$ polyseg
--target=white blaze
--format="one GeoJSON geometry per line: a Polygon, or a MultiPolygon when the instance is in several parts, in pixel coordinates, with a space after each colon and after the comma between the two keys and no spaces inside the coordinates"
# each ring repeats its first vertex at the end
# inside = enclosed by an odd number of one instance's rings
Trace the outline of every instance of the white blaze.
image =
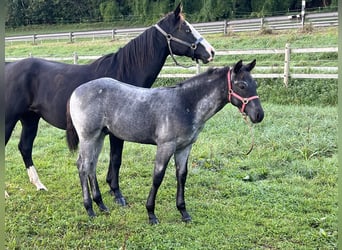
{"type": "Polygon", "coordinates": [[[192,33],[197,40],[201,38],[204,39],[199,43],[202,44],[205,48],[207,52],[208,52],[210,56],[208,60],[209,61],[213,60],[212,53],[213,52],[215,52],[215,50],[206,39],[203,38],[200,34],[191,24],[186,21],[187,24],[190,28],[192,33]]]}

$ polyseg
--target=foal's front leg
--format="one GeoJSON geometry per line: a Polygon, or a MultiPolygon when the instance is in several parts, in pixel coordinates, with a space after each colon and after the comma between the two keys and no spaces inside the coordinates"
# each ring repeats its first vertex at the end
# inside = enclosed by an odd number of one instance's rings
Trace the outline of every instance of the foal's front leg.
{"type": "Polygon", "coordinates": [[[187,171],[188,173],[187,167],[188,159],[190,151],[191,151],[192,145],[190,145],[185,148],[181,150],[176,151],[175,154],[176,175],[177,179],[177,192],[176,205],[182,216],[182,220],[185,222],[189,222],[191,221],[191,217],[188,213],[186,209],[184,194],[185,190],[185,185],[187,177],[187,171]]]}

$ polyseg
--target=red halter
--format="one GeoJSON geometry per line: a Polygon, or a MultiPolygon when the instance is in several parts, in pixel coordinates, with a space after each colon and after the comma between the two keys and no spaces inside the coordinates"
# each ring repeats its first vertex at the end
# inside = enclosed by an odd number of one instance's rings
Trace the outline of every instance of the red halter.
{"type": "Polygon", "coordinates": [[[233,96],[238,99],[242,102],[242,106],[240,110],[241,113],[245,114],[244,110],[245,110],[246,105],[252,100],[260,98],[257,96],[253,96],[246,98],[244,98],[239,95],[233,91],[231,81],[231,70],[229,70],[227,75],[228,83],[228,101],[231,102],[231,97],[233,96]]]}

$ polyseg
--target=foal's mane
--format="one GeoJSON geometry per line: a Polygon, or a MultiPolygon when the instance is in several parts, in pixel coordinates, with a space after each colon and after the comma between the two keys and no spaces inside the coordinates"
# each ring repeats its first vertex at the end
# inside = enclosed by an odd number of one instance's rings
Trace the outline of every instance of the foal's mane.
{"type": "Polygon", "coordinates": [[[172,86],[169,87],[171,88],[180,87],[185,88],[188,86],[192,86],[195,84],[202,84],[197,80],[206,76],[209,77],[214,74],[216,74],[220,75],[224,74],[226,75],[229,69],[229,67],[225,67],[215,68],[210,67],[208,70],[200,74],[198,74],[195,76],[185,80],[181,82],[176,85],[172,86]]]}

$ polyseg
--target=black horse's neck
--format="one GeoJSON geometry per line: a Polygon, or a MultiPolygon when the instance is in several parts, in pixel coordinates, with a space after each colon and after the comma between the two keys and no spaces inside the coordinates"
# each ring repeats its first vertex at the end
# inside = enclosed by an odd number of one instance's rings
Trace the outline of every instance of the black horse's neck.
{"type": "Polygon", "coordinates": [[[109,54],[100,58],[91,64],[90,66],[94,67],[95,74],[102,77],[105,76],[113,78],[129,84],[147,88],[151,87],[162,68],[169,53],[167,46],[166,40],[154,27],[150,27],[140,35],[132,40],[126,45],[115,53],[109,54]]]}

